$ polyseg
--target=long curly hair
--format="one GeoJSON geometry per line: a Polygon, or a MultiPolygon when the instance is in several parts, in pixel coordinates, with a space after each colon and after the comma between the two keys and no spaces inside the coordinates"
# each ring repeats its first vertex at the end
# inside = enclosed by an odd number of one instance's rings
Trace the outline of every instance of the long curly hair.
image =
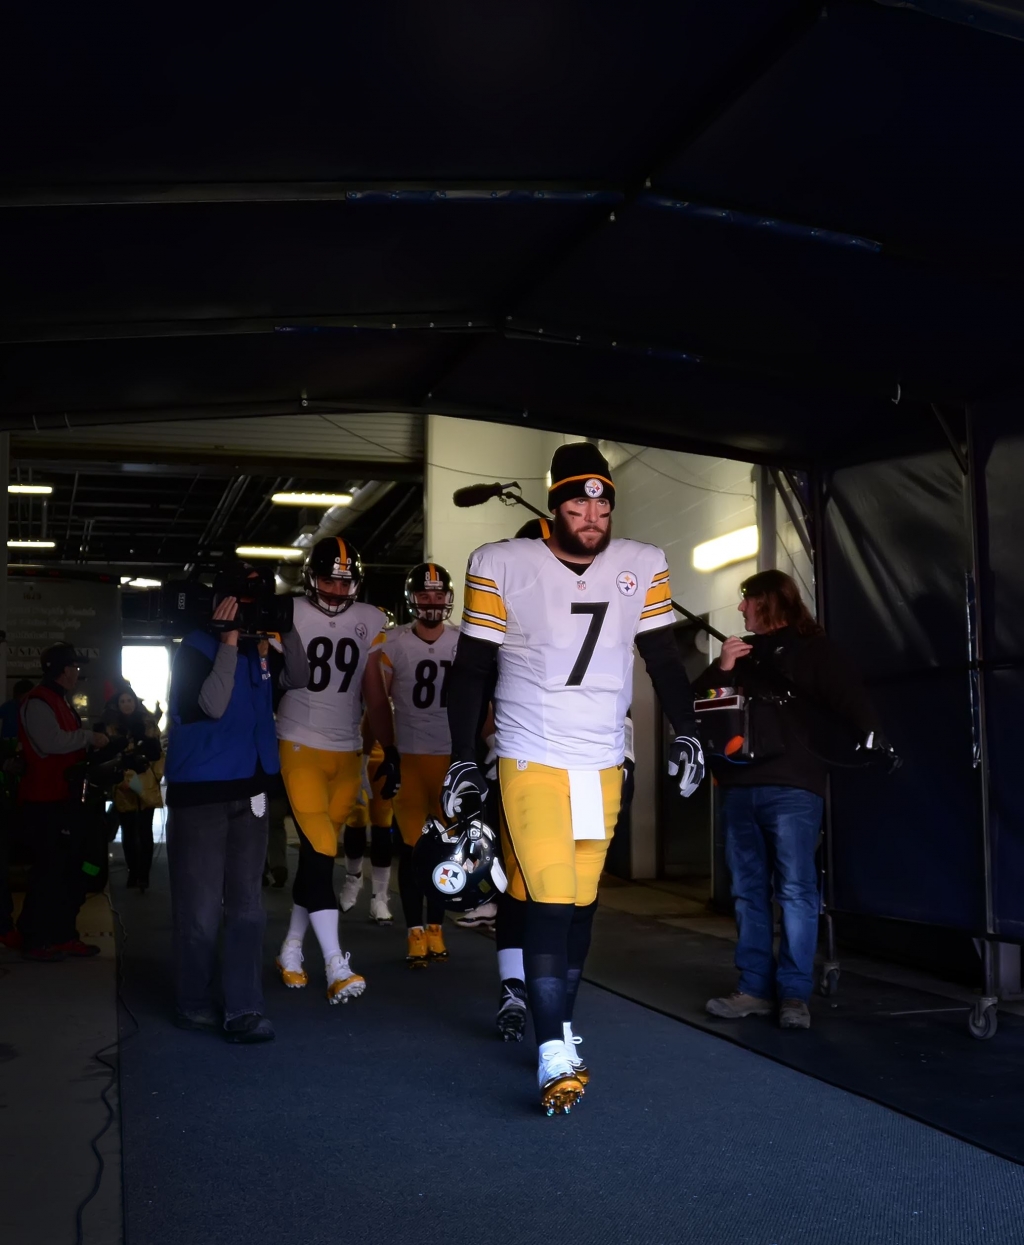
{"type": "Polygon", "coordinates": [[[742,582],[740,588],[742,594],[746,599],[756,601],[759,621],[770,631],[790,625],[801,636],[812,636],[824,634],[824,630],[813,617],[802,599],[798,585],[789,575],[776,569],[770,569],[754,574],[742,582]]]}

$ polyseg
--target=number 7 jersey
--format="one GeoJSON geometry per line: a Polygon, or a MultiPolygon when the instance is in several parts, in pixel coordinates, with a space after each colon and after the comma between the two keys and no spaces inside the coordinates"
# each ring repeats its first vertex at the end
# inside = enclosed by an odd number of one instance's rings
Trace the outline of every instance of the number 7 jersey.
{"type": "Polygon", "coordinates": [[[390,693],[393,704],[397,747],[403,755],[449,756],[451,747],[447,716],[447,681],[454,658],[459,634],[457,626],[445,625],[438,639],[429,644],[415,632],[413,623],[387,631],[381,654],[381,664],[390,675],[390,693]]]}
{"type": "Polygon", "coordinates": [[[652,545],[614,538],[580,576],[556,558],[542,540],[519,539],[482,546],[470,556],[461,631],[468,636],[499,644],[498,680],[494,696],[497,755],[567,769],[605,769],[621,764],[624,756],[624,723],[632,695],[633,640],[637,633],[673,623],[668,567],[662,550],[652,545]]]}
{"type": "Polygon", "coordinates": [[[309,659],[310,677],[306,687],[287,691],[281,699],[276,716],[277,738],[323,750],[342,752],[361,751],[362,682],[370,650],[383,642],[385,615],[375,607],[358,601],[336,615],[326,615],[304,597],[294,603],[294,625],[309,659]]]}

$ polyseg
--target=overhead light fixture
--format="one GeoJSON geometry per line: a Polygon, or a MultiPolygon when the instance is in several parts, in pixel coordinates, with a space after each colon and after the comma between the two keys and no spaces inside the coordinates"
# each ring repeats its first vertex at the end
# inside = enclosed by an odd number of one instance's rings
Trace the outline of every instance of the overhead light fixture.
{"type": "Polygon", "coordinates": [[[120,582],[121,586],[127,586],[137,588],[154,588],[162,586],[162,580],[142,577],[136,578],[129,576],[120,576],[120,582]]]}
{"type": "Polygon", "coordinates": [[[757,555],[759,546],[757,525],[750,525],[698,545],[693,549],[692,562],[694,568],[700,571],[709,572],[730,564],[746,560],[757,555]]]}
{"type": "Polygon", "coordinates": [[[353,501],[352,495],[348,493],[290,492],[279,492],[272,495],[271,500],[274,504],[295,506],[320,507],[347,506],[353,501]]]}
{"type": "Polygon", "coordinates": [[[53,491],[53,486],[41,484],[14,484],[8,483],[8,494],[33,495],[50,495],[53,491]]]}
{"type": "Polygon", "coordinates": [[[275,546],[243,546],[236,547],[235,552],[238,557],[246,559],[263,559],[279,561],[283,560],[292,561],[301,560],[305,555],[305,550],[292,546],[279,547],[275,546]]]}
{"type": "Polygon", "coordinates": [[[55,547],[55,542],[48,540],[27,540],[9,539],[7,542],[7,548],[44,549],[51,549],[55,547]]]}

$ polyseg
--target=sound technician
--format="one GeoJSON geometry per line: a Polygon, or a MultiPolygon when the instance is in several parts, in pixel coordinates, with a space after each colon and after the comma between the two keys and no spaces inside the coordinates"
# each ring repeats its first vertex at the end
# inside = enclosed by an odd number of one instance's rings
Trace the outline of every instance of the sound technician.
{"type": "Polygon", "coordinates": [[[815,859],[821,826],[829,760],[843,752],[853,757],[852,741],[880,735],[880,723],[858,674],[810,614],[792,577],[773,569],[756,574],[741,583],[740,611],[749,634],[725,641],[720,658],[692,683],[696,696],[722,686],[737,687],[749,699],[761,696],[762,760],[743,764],[712,756],[738,931],[735,963],[740,976],[736,992],[707,1001],[707,1012],[724,1019],[771,1014],[777,1003],[781,1028],[808,1029],[819,916],[818,874],[815,859]],[[773,953],[773,892],[783,915],[777,962],[773,953]]]}

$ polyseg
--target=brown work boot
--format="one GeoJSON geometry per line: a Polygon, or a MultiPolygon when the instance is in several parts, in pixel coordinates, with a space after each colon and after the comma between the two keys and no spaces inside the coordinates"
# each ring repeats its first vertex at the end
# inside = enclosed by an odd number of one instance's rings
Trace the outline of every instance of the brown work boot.
{"type": "Polygon", "coordinates": [[[779,1023],[781,1029],[810,1029],[810,1015],[807,1003],[799,999],[784,999],[780,1002],[779,1015],[779,1023]]]}
{"type": "Polygon", "coordinates": [[[713,1016],[724,1019],[739,1019],[752,1015],[767,1015],[772,1012],[773,1006],[770,1000],[762,999],[738,991],[724,997],[710,999],[706,1004],[706,1011],[713,1016]]]}

